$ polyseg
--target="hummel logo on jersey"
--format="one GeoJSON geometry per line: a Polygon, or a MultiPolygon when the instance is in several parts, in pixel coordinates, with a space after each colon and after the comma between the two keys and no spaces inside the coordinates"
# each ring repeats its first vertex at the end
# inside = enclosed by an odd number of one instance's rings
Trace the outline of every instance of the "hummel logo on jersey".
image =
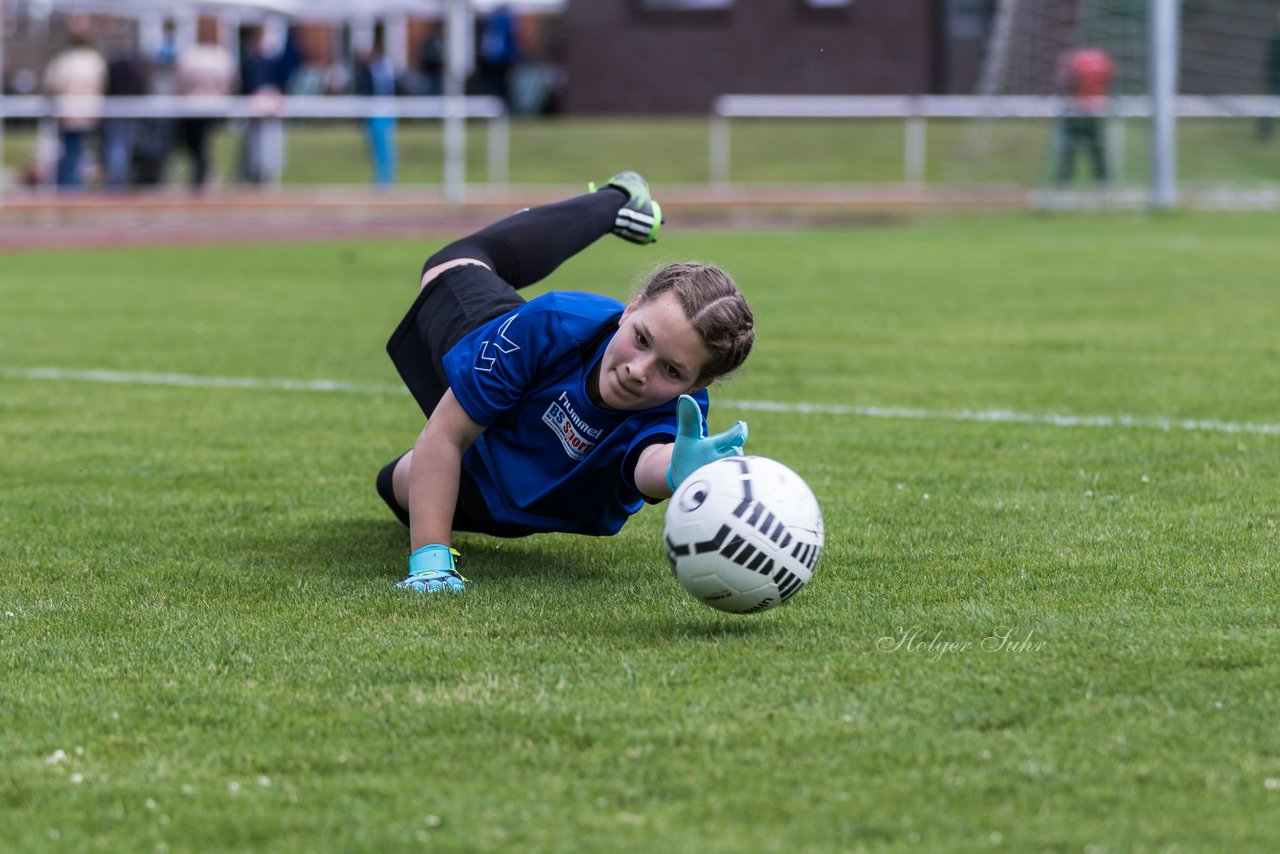
{"type": "Polygon", "coordinates": [[[557,400],[552,402],[544,414],[542,419],[556,434],[568,456],[575,460],[583,460],[601,434],[600,428],[593,428],[580,418],[570,402],[566,393],[562,392],[557,400]]]}
{"type": "Polygon", "coordinates": [[[516,313],[509,318],[498,329],[496,338],[492,341],[488,340],[483,341],[477,354],[474,370],[482,372],[488,372],[492,370],[499,354],[509,354],[520,349],[519,345],[507,338],[506,333],[512,323],[520,314],[516,313]]]}

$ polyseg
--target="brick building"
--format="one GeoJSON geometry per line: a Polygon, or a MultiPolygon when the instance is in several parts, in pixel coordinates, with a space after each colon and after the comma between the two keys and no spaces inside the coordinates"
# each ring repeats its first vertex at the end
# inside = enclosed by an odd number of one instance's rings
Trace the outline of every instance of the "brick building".
{"type": "Polygon", "coordinates": [[[715,97],[727,93],[780,94],[901,94],[972,91],[991,14],[991,3],[968,4],[968,18],[953,0],[899,0],[879,2],[860,0],[570,0],[564,13],[565,62],[569,79],[567,107],[570,112],[705,112],[715,97]]]}

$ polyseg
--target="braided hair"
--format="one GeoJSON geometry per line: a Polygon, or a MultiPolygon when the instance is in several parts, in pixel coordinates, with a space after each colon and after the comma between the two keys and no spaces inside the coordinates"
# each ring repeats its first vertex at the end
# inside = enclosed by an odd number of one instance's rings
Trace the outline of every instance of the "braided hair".
{"type": "Polygon", "coordinates": [[[711,353],[711,358],[700,375],[699,382],[708,382],[728,375],[742,364],[749,354],[755,338],[753,313],[732,278],[717,266],[694,262],[677,262],[660,267],[651,277],[641,293],[641,302],[648,301],[668,292],[676,296],[684,314],[711,353]]]}

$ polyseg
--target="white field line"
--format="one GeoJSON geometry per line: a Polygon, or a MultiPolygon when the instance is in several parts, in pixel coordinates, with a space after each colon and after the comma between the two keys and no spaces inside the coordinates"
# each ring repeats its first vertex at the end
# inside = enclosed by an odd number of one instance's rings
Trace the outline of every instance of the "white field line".
{"type": "Polygon", "coordinates": [[[1062,427],[1141,428],[1168,431],[1178,430],[1249,434],[1280,435],[1280,423],[1230,422],[1208,419],[1181,419],[1162,417],[1123,415],[1107,416],[1085,416],[1048,413],[1027,413],[1009,410],[963,410],[943,411],[894,407],[848,406],[737,400],[718,398],[716,402],[721,406],[746,410],[792,413],[805,413],[883,418],[1029,424],[1062,427]]]}
{"type": "MultiPolygon", "coordinates": [[[[1049,413],[1027,413],[1009,410],[955,410],[949,411],[895,407],[831,405],[717,398],[717,405],[734,410],[855,417],[1026,424],[1060,427],[1131,428],[1247,434],[1280,435],[1280,424],[1125,415],[1084,416],[1049,413]]],[[[145,373],[98,370],[71,370],[49,367],[0,369],[0,376],[16,379],[99,382],[115,384],[296,391],[369,395],[399,395],[407,393],[402,385],[369,385],[330,380],[300,380],[242,377],[216,377],[168,373],[145,373]]]]}
{"type": "Polygon", "coordinates": [[[363,385],[331,380],[300,380],[236,377],[216,377],[169,373],[143,373],[100,370],[70,370],[47,367],[32,368],[4,368],[1,374],[7,378],[97,382],[115,384],[177,386],[181,387],[330,392],[372,395],[383,395],[407,393],[405,387],[398,385],[363,385]]]}

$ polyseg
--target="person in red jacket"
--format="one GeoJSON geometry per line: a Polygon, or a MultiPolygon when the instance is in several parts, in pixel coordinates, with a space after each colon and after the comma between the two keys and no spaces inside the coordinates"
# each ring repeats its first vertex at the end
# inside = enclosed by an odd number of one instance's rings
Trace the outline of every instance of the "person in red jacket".
{"type": "Polygon", "coordinates": [[[1057,71],[1057,86],[1065,101],[1056,142],[1058,156],[1056,175],[1058,184],[1066,184],[1072,180],[1077,147],[1082,145],[1089,154],[1094,180],[1104,184],[1108,178],[1108,167],[1103,142],[1102,121],[1109,109],[1109,97],[1115,71],[1114,61],[1106,51],[1098,47],[1082,46],[1068,51],[1060,58],[1057,71]]]}

